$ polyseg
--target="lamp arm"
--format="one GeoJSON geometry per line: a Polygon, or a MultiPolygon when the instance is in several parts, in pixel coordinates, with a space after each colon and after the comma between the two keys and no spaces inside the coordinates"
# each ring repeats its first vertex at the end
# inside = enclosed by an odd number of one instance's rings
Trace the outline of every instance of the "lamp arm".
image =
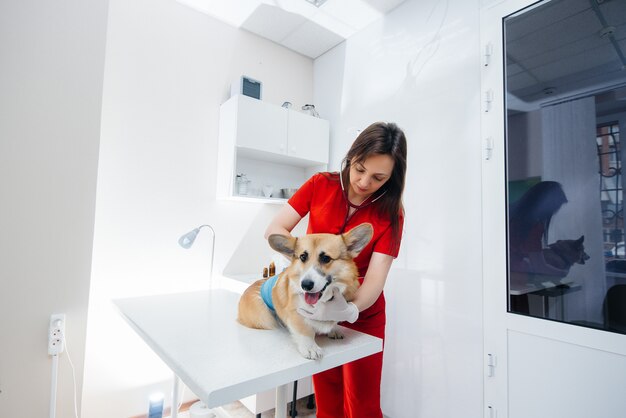
{"type": "Polygon", "coordinates": [[[200,229],[204,227],[206,227],[211,230],[212,236],[211,258],[210,278],[209,279],[210,285],[212,288],[212,283],[214,264],[215,244],[215,240],[216,236],[215,231],[212,226],[207,224],[203,224],[198,227],[198,229],[200,229]]]}

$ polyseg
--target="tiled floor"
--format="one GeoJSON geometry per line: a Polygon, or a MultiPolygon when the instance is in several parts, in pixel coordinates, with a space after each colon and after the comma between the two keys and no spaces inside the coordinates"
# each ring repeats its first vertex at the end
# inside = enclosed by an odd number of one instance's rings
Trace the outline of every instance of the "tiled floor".
{"type": "MultiPolygon", "coordinates": [[[[214,416],[205,418],[256,418],[256,415],[250,412],[247,408],[237,401],[219,408],[219,410],[215,410],[214,416]]],[[[308,399],[304,398],[297,401],[297,418],[316,418],[315,409],[308,409],[306,406],[308,399]]],[[[275,413],[274,409],[261,414],[261,418],[275,418],[275,413]]],[[[180,413],[179,418],[189,418],[188,412],[180,413]]],[[[383,418],[389,418],[385,414],[383,418]]],[[[287,417],[290,417],[288,410],[287,417]]]]}
{"type": "MultiPolygon", "coordinates": [[[[235,402],[221,408],[224,410],[230,415],[229,418],[256,418],[255,414],[252,413],[239,402],[235,402]]],[[[296,403],[297,406],[298,418],[315,418],[315,409],[311,410],[306,407],[307,399],[303,398],[296,403]]],[[[275,410],[271,410],[261,414],[261,418],[275,418],[275,410]]],[[[287,417],[290,417],[288,410],[287,417]]]]}
{"type": "MultiPolygon", "coordinates": [[[[256,418],[256,415],[251,412],[239,402],[237,401],[214,410],[214,416],[205,418],[256,418]]],[[[297,411],[298,413],[297,418],[315,418],[315,409],[308,409],[306,406],[308,400],[304,398],[297,402],[297,411]]],[[[261,418],[275,418],[275,413],[274,409],[261,414],[261,418]]],[[[181,418],[190,418],[188,412],[184,412],[178,415],[181,418]]],[[[287,417],[290,417],[288,410],[287,417]]]]}

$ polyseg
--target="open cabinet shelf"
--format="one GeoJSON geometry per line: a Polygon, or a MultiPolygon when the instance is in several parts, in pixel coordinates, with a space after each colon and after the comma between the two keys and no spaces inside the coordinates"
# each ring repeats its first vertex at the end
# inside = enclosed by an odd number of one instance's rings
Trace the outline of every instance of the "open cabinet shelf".
{"type": "Polygon", "coordinates": [[[329,125],[328,121],[242,95],[235,95],[220,107],[220,119],[218,153],[217,198],[238,201],[277,204],[285,202],[280,193],[281,188],[298,188],[311,176],[317,172],[327,170],[329,150],[329,125]],[[240,173],[245,174],[249,182],[246,195],[237,195],[236,175],[240,173]],[[263,193],[263,187],[271,186],[272,192],[268,199],[263,193]]]}

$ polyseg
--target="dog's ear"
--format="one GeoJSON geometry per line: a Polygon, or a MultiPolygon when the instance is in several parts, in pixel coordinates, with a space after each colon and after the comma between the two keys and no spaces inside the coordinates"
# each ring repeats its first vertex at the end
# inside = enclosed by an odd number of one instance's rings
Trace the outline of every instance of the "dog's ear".
{"type": "Polygon", "coordinates": [[[373,234],[373,226],[368,223],[364,223],[352,229],[346,233],[343,234],[342,237],[349,253],[352,258],[356,257],[363,249],[369,242],[372,238],[373,234]]]}
{"type": "Polygon", "coordinates": [[[268,238],[269,245],[276,251],[286,256],[290,259],[293,257],[296,244],[297,238],[293,237],[289,237],[284,235],[278,234],[271,234],[268,238]]]}
{"type": "Polygon", "coordinates": [[[584,235],[583,235],[577,240],[576,241],[577,244],[582,244],[584,241],[584,235]]]}

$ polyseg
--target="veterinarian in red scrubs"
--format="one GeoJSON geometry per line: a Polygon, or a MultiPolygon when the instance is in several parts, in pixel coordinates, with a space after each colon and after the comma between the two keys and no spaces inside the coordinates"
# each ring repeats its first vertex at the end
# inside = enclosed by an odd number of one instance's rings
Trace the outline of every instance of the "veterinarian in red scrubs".
{"type": "MultiPolygon", "coordinates": [[[[308,212],[309,218],[307,233],[343,233],[362,223],[371,223],[374,228],[373,238],[355,260],[359,271],[361,286],[352,302],[348,302],[340,295],[329,302],[298,311],[303,316],[319,320],[349,321],[341,325],[384,339],[386,319],[383,289],[393,259],[397,257],[401,240],[403,224],[402,195],[405,183],[407,146],[404,132],[394,124],[379,122],[371,125],[360,134],[346,155],[340,173],[318,173],[309,179],[277,214],[267,229],[265,236],[277,233],[287,235],[308,212]]],[[[383,418],[380,403],[380,390],[383,354],[382,352],[313,376],[318,418],[383,418]]]]}

